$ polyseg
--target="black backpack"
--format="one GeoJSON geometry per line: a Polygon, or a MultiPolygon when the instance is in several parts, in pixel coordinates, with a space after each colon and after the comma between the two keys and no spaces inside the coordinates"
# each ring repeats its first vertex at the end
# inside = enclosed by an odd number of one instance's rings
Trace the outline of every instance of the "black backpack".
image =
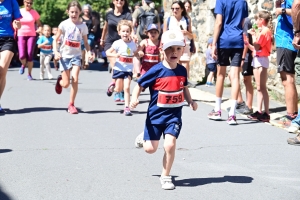
{"type": "Polygon", "coordinates": [[[147,29],[150,24],[155,24],[156,16],[154,12],[154,9],[151,8],[149,11],[146,11],[141,8],[139,8],[141,12],[141,14],[139,16],[139,34],[142,40],[148,38],[147,33],[147,29]]]}

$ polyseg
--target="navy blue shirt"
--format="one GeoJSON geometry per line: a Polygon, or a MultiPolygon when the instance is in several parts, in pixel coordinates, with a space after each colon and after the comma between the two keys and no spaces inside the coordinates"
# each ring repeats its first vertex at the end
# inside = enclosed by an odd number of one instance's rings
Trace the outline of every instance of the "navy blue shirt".
{"type": "Polygon", "coordinates": [[[222,15],[222,26],[217,44],[218,48],[244,48],[243,35],[243,31],[242,22],[244,18],[248,17],[248,9],[247,2],[244,0],[216,0],[215,14],[219,14],[222,15]]]}
{"type": "Polygon", "coordinates": [[[186,68],[179,64],[178,63],[176,69],[170,69],[166,67],[160,62],[152,67],[138,80],[138,84],[142,87],[145,88],[149,87],[151,97],[147,113],[146,124],[162,124],[177,123],[175,122],[181,123],[182,108],[184,99],[183,89],[187,84],[187,73],[186,68]]]}
{"type": "Polygon", "coordinates": [[[14,31],[12,25],[13,20],[22,18],[21,13],[20,15],[19,5],[16,0],[4,0],[0,5],[0,37],[13,37],[14,35],[14,31]]]}

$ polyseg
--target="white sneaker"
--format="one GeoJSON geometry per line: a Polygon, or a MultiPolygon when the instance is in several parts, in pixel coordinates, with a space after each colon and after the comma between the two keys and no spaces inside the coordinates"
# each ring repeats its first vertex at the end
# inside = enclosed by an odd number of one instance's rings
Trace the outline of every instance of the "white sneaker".
{"type": "Polygon", "coordinates": [[[53,79],[53,76],[52,75],[48,75],[48,79],[51,80],[53,79]]]}
{"type": "Polygon", "coordinates": [[[291,124],[288,129],[287,129],[289,133],[297,133],[299,129],[299,125],[295,124],[296,123],[291,123],[291,124]]]}
{"type": "Polygon", "coordinates": [[[162,189],[167,190],[171,190],[175,189],[175,186],[172,181],[172,177],[170,176],[162,176],[161,175],[160,180],[162,187],[162,189]]]}
{"type": "Polygon", "coordinates": [[[44,75],[40,75],[40,80],[44,80],[44,75]]]}
{"type": "Polygon", "coordinates": [[[138,148],[142,148],[143,147],[144,139],[143,141],[144,133],[143,131],[142,133],[137,136],[135,140],[135,147],[138,148]]]}
{"type": "Polygon", "coordinates": [[[237,125],[236,118],[236,116],[232,115],[233,116],[229,116],[228,120],[227,118],[227,123],[230,125],[237,125]]]}

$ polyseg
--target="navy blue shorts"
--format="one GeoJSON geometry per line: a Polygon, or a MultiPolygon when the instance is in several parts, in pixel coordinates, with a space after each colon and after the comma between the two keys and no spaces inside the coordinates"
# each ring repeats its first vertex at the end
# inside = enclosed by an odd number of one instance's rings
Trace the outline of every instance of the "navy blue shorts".
{"type": "Polygon", "coordinates": [[[178,138],[180,131],[182,127],[182,125],[183,124],[174,122],[174,123],[159,125],[161,124],[145,124],[144,133],[144,140],[160,140],[161,135],[164,134],[164,135],[167,134],[173,135],[174,137],[178,138]]]}
{"type": "Polygon", "coordinates": [[[131,80],[132,79],[133,73],[131,72],[121,71],[117,70],[113,70],[113,74],[112,78],[115,79],[127,79],[129,76],[131,80]]]}
{"type": "Polygon", "coordinates": [[[207,67],[210,72],[216,72],[217,70],[217,68],[216,63],[211,63],[207,64],[207,67]]]}

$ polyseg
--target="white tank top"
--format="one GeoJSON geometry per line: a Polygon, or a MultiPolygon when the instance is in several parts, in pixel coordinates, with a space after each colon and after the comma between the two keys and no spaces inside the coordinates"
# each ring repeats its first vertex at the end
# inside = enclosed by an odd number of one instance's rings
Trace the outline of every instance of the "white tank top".
{"type": "MultiPolygon", "coordinates": [[[[187,23],[188,18],[186,21],[185,17],[182,17],[180,21],[178,22],[176,18],[173,16],[170,17],[169,26],[169,30],[174,30],[179,31],[181,30],[180,25],[181,25],[184,30],[188,30],[187,23]]],[[[187,38],[189,37],[185,36],[185,38],[186,44],[190,44],[190,39],[187,38]]]]}

